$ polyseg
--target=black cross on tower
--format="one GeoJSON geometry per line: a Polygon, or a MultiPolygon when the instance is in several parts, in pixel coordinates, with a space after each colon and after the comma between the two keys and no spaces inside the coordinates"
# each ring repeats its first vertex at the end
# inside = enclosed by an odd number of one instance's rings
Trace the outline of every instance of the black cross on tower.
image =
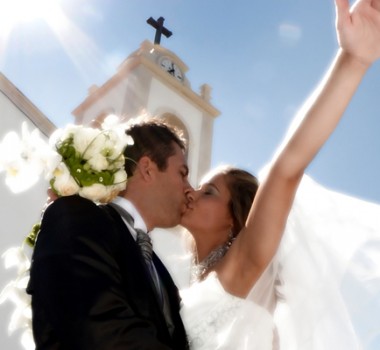
{"type": "Polygon", "coordinates": [[[163,17],[159,17],[157,21],[150,17],[147,21],[147,23],[154,27],[156,30],[154,44],[160,44],[161,36],[162,34],[166,36],[168,39],[172,34],[172,32],[167,29],[163,24],[164,23],[164,19],[163,17]]]}

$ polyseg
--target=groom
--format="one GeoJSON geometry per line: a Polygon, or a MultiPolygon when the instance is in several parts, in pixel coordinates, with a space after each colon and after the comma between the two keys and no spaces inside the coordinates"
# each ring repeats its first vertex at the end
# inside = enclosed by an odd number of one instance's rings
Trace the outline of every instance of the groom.
{"type": "Polygon", "coordinates": [[[161,121],[152,119],[131,126],[127,131],[135,143],[127,148],[125,153],[128,178],[127,188],[110,205],[98,206],[88,200],[78,196],[62,197],[54,201],[45,212],[33,255],[28,292],[32,296],[33,332],[37,350],[48,349],[89,350],[141,350],[188,349],[187,339],[179,313],[179,298],[178,291],[166,268],[154,253],[151,262],[144,260],[146,250],[142,251],[136,241],[142,236],[156,227],[168,228],[177,225],[186,206],[186,194],[189,189],[187,164],[185,158],[185,142],[179,133],[161,121]]]}

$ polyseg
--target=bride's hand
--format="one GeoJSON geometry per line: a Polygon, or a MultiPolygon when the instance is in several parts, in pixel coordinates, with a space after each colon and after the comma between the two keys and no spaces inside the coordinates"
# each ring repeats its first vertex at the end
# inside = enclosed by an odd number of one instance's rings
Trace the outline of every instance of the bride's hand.
{"type": "Polygon", "coordinates": [[[337,13],[337,19],[336,23],[338,39],[340,45],[343,51],[354,57],[364,64],[369,65],[380,57],[380,0],[358,0],[354,5],[350,12],[349,0],[335,0],[337,13]]]}

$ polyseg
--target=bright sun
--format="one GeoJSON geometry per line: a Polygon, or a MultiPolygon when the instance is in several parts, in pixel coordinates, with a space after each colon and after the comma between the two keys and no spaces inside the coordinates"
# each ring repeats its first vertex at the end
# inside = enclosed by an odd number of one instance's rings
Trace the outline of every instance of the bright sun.
{"type": "Polygon", "coordinates": [[[60,15],[61,11],[59,5],[59,0],[0,0],[0,19],[3,24],[5,23],[11,28],[23,22],[28,22],[39,19],[42,19],[50,22],[54,20],[55,17],[60,15]]]}
{"type": "Polygon", "coordinates": [[[55,31],[59,31],[64,25],[66,18],[60,6],[60,0],[0,0],[0,54],[4,53],[10,35],[15,28],[21,24],[26,24],[24,23],[32,24],[34,21],[41,20],[45,21],[49,26],[49,27],[55,31]]]}
{"type": "Polygon", "coordinates": [[[8,42],[10,39],[12,33],[19,25],[33,25],[35,21],[42,20],[47,23],[51,30],[57,35],[66,29],[68,20],[61,8],[60,4],[61,0],[0,0],[0,61],[4,60],[8,42]]]}
{"type": "MultiPolygon", "coordinates": [[[[8,44],[12,39],[12,32],[19,27],[23,26],[23,30],[39,21],[44,21],[61,45],[64,51],[70,58],[74,64],[82,70],[87,69],[92,62],[97,62],[95,57],[99,57],[98,49],[91,39],[74,24],[65,14],[61,6],[62,0],[0,0],[0,70],[7,57],[7,48],[8,44]]],[[[14,45],[23,45],[17,41],[14,45]]]]}

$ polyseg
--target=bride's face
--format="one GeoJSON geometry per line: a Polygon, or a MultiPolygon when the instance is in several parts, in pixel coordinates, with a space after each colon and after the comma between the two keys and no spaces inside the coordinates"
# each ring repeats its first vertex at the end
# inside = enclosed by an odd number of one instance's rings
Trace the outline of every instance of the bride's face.
{"type": "Polygon", "coordinates": [[[189,203],[187,209],[182,218],[181,225],[186,228],[197,238],[211,235],[213,233],[218,233],[228,231],[232,228],[233,220],[229,208],[229,204],[231,196],[225,179],[225,175],[219,174],[209,179],[205,182],[196,190],[191,191],[188,195],[189,203]]]}

